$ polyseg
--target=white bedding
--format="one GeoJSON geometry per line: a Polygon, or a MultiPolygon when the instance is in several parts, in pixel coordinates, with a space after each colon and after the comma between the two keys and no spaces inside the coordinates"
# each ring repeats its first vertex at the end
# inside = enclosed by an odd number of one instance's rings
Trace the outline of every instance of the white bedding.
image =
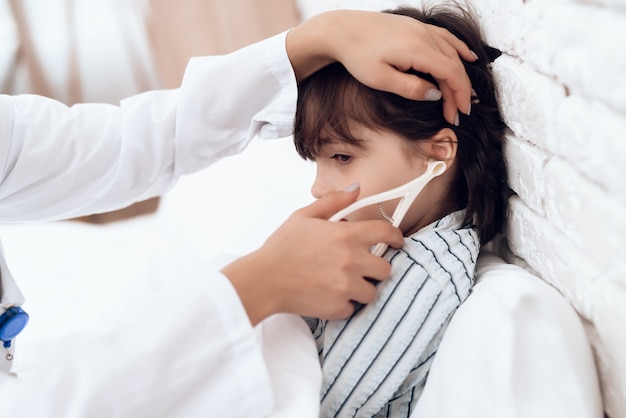
{"type": "Polygon", "coordinates": [[[593,355],[581,322],[574,310],[556,290],[536,277],[519,267],[507,264],[493,254],[485,253],[480,256],[477,264],[478,278],[471,294],[452,320],[434,361],[425,390],[415,412],[414,417],[462,418],[485,417],[579,418],[603,417],[603,409],[593,355]]]}
{"type": "MultiPolygon", "coordinates": [[[[89,393],[65,393],[62,356],[80,356],[84,347],[96,348],[114,334],[125,309],[141,309],[141,298],[149,291],[172,287],[172,278],[200,265],[224,263],[228,259],[255,249],[293,210],[310,202],[309,188],[314,176],[314,167],[298,158],[289,139],[269,142],[256,142],[242,155],[221,162],[203,172],[182,180],[162,201],[158,213],[104,226],[67,222],[33,225],[0,225],[8,262],[26,297],[31,321],[18,340],[15,368],[24,384],[33,384],[42,392],[42,412],[54,407],[56,401],[87,405],[89,393]],[[52,351],[38,352],[41,343],[52,351]]],[[[556,291],[518,267],[506,265],[492,256],[480,259],[479,284],[453,320],[434,364],[415,417],[588,417],[603,416],[593,359],[582,326],[574,312],[556,291]]],[[[315,417],[320,380],[315,350],[305,325],[297,317],[282,315],[271,318],[258,328],[277,394],[276,417],[315,417]]],[[[98,374],[98,363],[92,363],[95,370],[83,370],[76,374],[85,379],[98,374]]],[[[90,411],[89,417],[105,416],[103,409],[90,411]]],[[[142,332],[165,332],[155,323],[155,329],[142,332]]],[[[119,362],[130,361],[120,353],[119,362]]],[[[149,351],[146,355],[169,355],[149,351]]]]}

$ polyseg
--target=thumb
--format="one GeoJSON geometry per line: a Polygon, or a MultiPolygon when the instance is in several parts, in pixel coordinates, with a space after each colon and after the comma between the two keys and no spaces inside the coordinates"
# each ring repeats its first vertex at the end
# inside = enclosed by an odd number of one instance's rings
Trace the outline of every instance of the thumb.
{"type": "Polygon", "coordinates": [[[355,183],[342,191],[338,191],[326,194],[311,204],[301,209],[300,212],[301,213],[308,217],[324,219],[328,219],[337,212],[356,201],[360,191],[360,187],[358,183],[355,183]]]}
{"type": "Polygon", "coordinates": [[[380,86],[380,90],[391,92],[411,100],[418,100],[435,101],[441,99],[441,94],[435,85],[424,79],[416,75],[407,73],[402,73],[390,67],[385,69],[385,84],[380,86]]]}

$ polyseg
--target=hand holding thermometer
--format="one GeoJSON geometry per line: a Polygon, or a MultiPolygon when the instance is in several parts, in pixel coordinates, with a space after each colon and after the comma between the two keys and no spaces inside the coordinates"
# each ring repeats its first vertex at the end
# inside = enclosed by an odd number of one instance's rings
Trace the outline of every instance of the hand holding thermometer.
{"type": "MultiPolygon", "coordinates": [[[[339,211],[329,218],[330,221],[337,222],[344,218],[349,214],[364,207],[399,198],[400,200],[390,220],[394,227],[398,227],[412,204],[416,198],[430,180],[444,173],[447,167],[445,163],[441,161],[432,161],[428,163],[426,171],[418,177],[396,188],[360,199],[347,207],[339,211]]],[[[388,245],[384,243],[379,243],[372,248],[371,253],[377,256],[381,256],[386,250],[388,245]]]]}

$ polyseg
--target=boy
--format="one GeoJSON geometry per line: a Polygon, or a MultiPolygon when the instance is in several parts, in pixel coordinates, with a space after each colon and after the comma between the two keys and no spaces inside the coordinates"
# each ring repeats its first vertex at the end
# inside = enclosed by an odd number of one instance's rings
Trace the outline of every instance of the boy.
{"type": "MultiPolygon", "coordinates": [[[[468,296],[474,281],[475,264],[481,243],[487,242],[501,229],[506,207],[506,171],[502,151],[504,125],[499,114],[493,82],[488,66],[494,51],[483,43],[478,25],[468,12],[459,7],[436,6],[422,10],[399,8],[390,13],[407,15],[426,23],[446,28],[466,43],[480,58],[474,63],[464,63],[474,90],[471,114],[458,116],[453,125],[442,118],[442,102],[412,102],[396,95],[372,90],[359,83],[339,64],[332,64],[312,76],[300,86],[294,133],[296,149],[302,157],[317,162],[317,176],[311,192],[317,198],[356,182],[361,184],[360,198],[394,188],[422,174],[428,162],[434,160],[445,161],[447,168],[443,174],[431,180],[414,202],[400,226],[406,240],[401,250],[388,249],[384,256],[392,265],[392,278],[378,285],[378,299],[365,306],[358,306],[353,316],[345,320],[308,320],[317,342],[322,368],[321,416],[409,417],[422,391],[429,369],[446,327],[457,308],[468,296]]],[[[387,202],[352,213],[343,220],[389,219],[397,202],[387,202]]],[[[424,74],[418,74],[432,82],[437,81],[424,74]]]]}

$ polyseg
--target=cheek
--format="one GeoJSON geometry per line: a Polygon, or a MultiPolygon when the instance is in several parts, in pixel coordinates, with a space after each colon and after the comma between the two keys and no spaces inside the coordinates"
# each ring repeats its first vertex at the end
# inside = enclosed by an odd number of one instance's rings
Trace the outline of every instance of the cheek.
{"type": "Polygon", "coordinates": [[[367,207],[362,208],[350,214],[345,219],[351,222],[370,220],[378,220],[382,219],[379,213],[376,205],[372,205],[367,207]]]}
{"type": "MultiPolygon", "coordinates": [[[[371,220],[384,220],[390,223],[393,223],[393,215],[401,199],[394,199],[388,201],[380,202],[380,204],[374,204],[363,208],[348,215],[344,220],[352,222],[371,220]]],[[[408,223],[411,224],[415,222],[412,219],[416,210],[412,207],[403,219],[400,228],[406,234],[406,228],[402,228],[408,223]]]]}
{"type": "MultiPolygon", "coordinates": [[[[378,205],[374,204],[363,208],[349,215],[346,219],[349,221],[380,220],[384,220],[385,218],[381,213],[378,205]]],[[[395,200],[382,202],[381,206],[385,214],[390,218],[391,218],[396,208],[399,201],[398,199],[393,199],[395,200]]]]}

